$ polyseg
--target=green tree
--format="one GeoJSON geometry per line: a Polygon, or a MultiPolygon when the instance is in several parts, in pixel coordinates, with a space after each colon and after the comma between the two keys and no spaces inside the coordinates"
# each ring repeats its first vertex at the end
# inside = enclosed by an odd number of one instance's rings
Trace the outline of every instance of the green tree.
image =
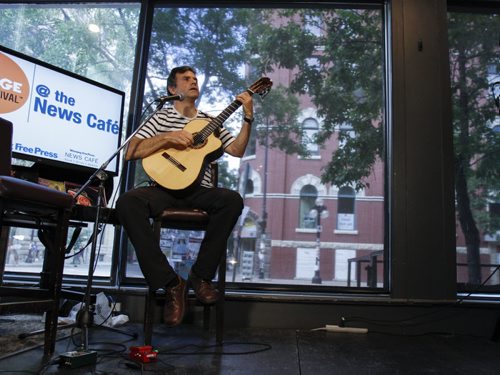
{"type": "Polygon", "coordinates": [[[280,68],[294,70],[294,75],[289,88],[294,94],[306,94],[310,96],[323,122],[323,127],[314,141],[321,145],[331,141],[333,135],[337,136],[344,146],[332,153],[331,160],[323,167],[322,181],[340,186],[352,185],[359,189],[367,186],[366,177],[370,175],[375,162],[384,157],[383,119],[382,114],[383,94],[383,39],[381,15],[379,11],[366,10],[289,9],[263,12],[254,15],[249,38],[249,47],[255,57],[252,63],[257,71],[268,72],[280,68]],[[335,132],[339,127],[348,128],[348,132],[335,132]]]}
{"type": "Polygon", "coordinates": [[[495,132],[492,125],[496,115],[495,106],[489,92],[488,69],[500,72],[500,62],[498,42],[498,16],[460,13],[449,13],[449,44],[452,88],[455,159],[455,176],[456,210],[461,229],[464,235],[467,251],[468,273],[469,284],[481,285],[480,249],[481,235],[485,233],[494,233],[500,229],[498,219],[487,214],[488,202],[500,202],[500,133],[495,132]]]}
{"type": "Polygon", "coordinates": [[[139,6],[109,7],[89,7],[85,6],[75,7],[48,6],[40,7],[33,6],[16,8],[1,8],[0,13],[1,20],[0,27],[0,44],[48,63],[124,91],[129,89],[132,76],[132,67],[130,63],[134,58],[139,10],[139,6]],[[97,34],[88,30],[89,24],[99,25],[100,30],[97,34]]]}
{"type": "MultiPolygon", "coordinates": [[[[293,69],[296,73],[290,84],[292,92],[310,95],[324,123],[322,131],[316,140],[320,144],[327,142],[336,134],[342,146],[333,152],[331,159],[323,168],[322,180],[339,186],[354,185],[358,189],[367,186],[366,177],[370,175],[375,161],[384,158],[383,97],[383,39],[381,15],[377,10],[342,10],[294,9],[257,14],[250,36],[250,48],[257,57],[253,64],[261,71],[271,71],[277,68],[293,69]]],[[[488,97],[487,67],[493,66],[499,71],[499,54],[497,41],[498,19],[497,15],[480,15],[452,14],[449,21],[450,53],[453,87],[455,154],[455,177],[458,219],[466,240],[470,284],[481,283],[479,251],[481,233],[495,233],[499,228],[499,222],[485,211],[488,202],[499,202],[500,148],[498,134],[491,127],[495,115],[492,100],[488,97]]]]}
{"type": "MultiPolygon", "coordinates": [[[[166,88],[166,77],[173,67],[181,65],[189,65],[196,69],[200,84],[200,96],[198,103],[203,100],[205,104],[215,104],[222,98],[233,98],[261,76],[257,71],[251,72],[246,80],[242,72],[244,67],[250,60],[250,51],[247,44],[249,18],[262,12],[248,9],[229,8],[161,8],[155,11],[147,77],[147,90],[145,101],[150,101],[164,92],[166,88]]],[[[293,135],[300,136],[300,129],[296,124],[297,106],[296,98],[285,92],[273,89],[269,97],[261,102],[256,101],[256,119],[253,133],[258,133],[262,141],[263,131],[257,131],[255,127],[273,120],[272,126],[279,125],[281,130],[272,130],[272,145],[293,153],[303,149],[290,141],[293,135]],[[291,137],[284,137],[284,129],[291,137]],[[269,104],[266,108],[266,103],[272,103],[272,108],[269,104]]],[[[230,188],[236,188],[236,176],[229,168],[228,163],[221,161],[219,165],[219,183],[230,188]]],[[[139,167],[137,177],[139,181],[145,179],[144,173],[139,167]]],[[[232,131],[229,121],[225,125],[232,131]]]]}
{"type": "Polygon", "coordinates": [[[169,72],[173,67],[181,65],[189,65],[196,69],[200,83],[200,102],[202,98],[212,105],[223,95],[232,97],[243,90],[247,86],[244,77],[240,72],[242,67],[248,60],[248,54],[245,48],[247,29],[246,15],[248,11],[244,9],[206,8],[158,8],[155,13],[153,25],[148,72],[148,79],[149,89],[154,96],[164,92],[166,88],[166,78],[169,72]]]}
{"type": "Polygon", "coordinates": [[[306,147],[307,142],[304,138],[303,128],[297,121],[299,114],[299,102],[296,96],[286,87],[279,85],[278,87],[274,87],[262,101],[256,101],[255,122],[258,126],[256,130],[256,135],[260,144],[272,148],[278,149],[290,154],[296,154],[302,156],[308,156],[308,151],[306,147]]]}
{"type": "Polygon", "coordinates": [[[237,171],[230,169],[227,160],[219,160],[218,164],[219,168],[218,177],[218,182],[219,186],[222,186],[229,189],[237,190],[238,178],[237,171]]]}

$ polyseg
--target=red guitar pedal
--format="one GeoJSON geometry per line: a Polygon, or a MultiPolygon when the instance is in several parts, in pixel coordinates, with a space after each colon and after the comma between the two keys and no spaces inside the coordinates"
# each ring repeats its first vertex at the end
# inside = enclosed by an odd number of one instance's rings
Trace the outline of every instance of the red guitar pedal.
{"type": "Polygon", "coordinates": [[[145,363],[153,362],[157,360],[158,352],[157,350],[153,350],[153,346],[149,346],[145,345],[147,346],[133,346],[129,348],[130,352],[129,353],[129,358],[133,360],[145,363]]]}

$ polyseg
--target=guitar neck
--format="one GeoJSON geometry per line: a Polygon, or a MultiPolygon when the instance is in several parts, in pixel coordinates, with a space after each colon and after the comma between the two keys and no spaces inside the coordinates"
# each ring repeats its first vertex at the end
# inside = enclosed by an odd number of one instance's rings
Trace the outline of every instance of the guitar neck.
{"type": "Polygon", "coordinates": [[[235,112],[242,104],[242,103],[237,100],[235,100],[225,109],[216,117],[211,120],[198,134],[201,134],[202,142],[206,139],[229,118],[229,116],[235,112]]]}
{"type": "MultiPolygon", "coordinates": [[[[243,104],[240,101],[236,99],[225,109],[216,117],[211,120],[194,138],[195,144],[201,144],[218,128],[222,126],[222,125],[227,119],[232,114],[243,104]]],[[[255,92],[252,88],[248,88],[246,91],[251,95],[255,94],[255,92]]]]}

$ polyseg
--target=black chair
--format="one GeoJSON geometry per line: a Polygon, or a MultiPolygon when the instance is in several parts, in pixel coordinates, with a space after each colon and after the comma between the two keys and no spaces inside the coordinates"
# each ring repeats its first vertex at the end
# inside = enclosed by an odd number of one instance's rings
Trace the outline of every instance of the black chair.
{"type": "MultiPolygon", "coordinates": [[[[161,213],[158,217],[153,218],[154,232],[159,242],[160,236],[161,228],[167,228],[183,230],[197,230],[201,231],[205,230],[209,219],[209,215],[205,211],[197,209],[168,208],[161,213]]],[[[215,324],[216,326],[216,342],[220,345],[223,341],[224,317],[225,287],[226,273],[226,254],[224,254],[219,264],[217,279],[217,288],[220,293],[220,298],[214,305],[216,312],[215,324]]],[[[163,296],[157,291],[149,289],[146,300],[144,323],[144,335],[145,345],[151,345],[156,301],[163,296]]],[[[203,324],[205,329],[208,330],[210,325],[210,311],[212,306],[208,305],[203,305],[203,324]]],[[[211,164],[213,180],[214,185],[217,186],[217,164],[211,164]]]]}
{"type": "Polygon", "coordinates": [[[11,176],[11,151],[13,127],[11,122],[0,118],[0,270],[1,283],[0,288],[0,312],[13,311],[25,306],[32,311],[35,305],[39,306],[45,313],[44,358],[51,358],[55,348],[65,252],[69,221],[73,200],[69,194],[11,176]],[[39,284],[35,286],[31,285],[25,286],[18,284],[11,283],[7,285],[4,280],[4,272],[8,239],[8,227],[21,227],[38,229],[41,234],[40,238],[45,247],[42,269],[39,284]]]}

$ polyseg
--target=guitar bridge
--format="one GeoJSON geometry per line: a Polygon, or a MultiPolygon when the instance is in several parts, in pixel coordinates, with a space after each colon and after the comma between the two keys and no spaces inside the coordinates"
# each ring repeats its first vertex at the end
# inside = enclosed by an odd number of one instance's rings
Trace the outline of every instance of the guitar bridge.
{"type": "Polygon", "coordinates": [[[186,170],[186,167],[182,164],[176,159],[166,152],[164,152],[163,151],[162,156],[170,162],[176,167],[183,172],[186,170]]]}

